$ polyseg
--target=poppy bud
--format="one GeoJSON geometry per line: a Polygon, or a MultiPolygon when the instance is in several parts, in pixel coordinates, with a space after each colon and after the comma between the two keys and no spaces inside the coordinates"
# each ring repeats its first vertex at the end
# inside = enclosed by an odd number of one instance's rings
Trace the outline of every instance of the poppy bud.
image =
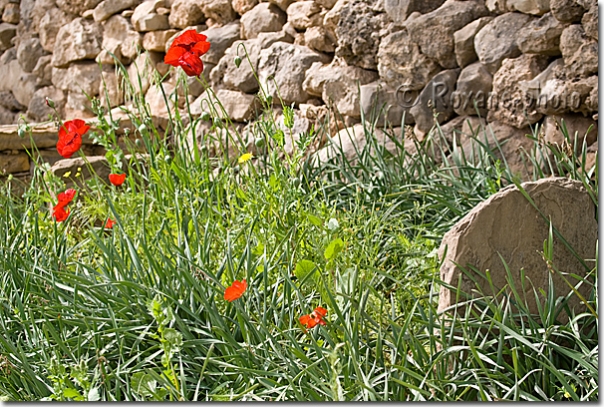
{"type": "Polygon", "coordinates": [[[237,56],[234,58],[234,62],[237,68],[239,68],[241,64],[242,60],[239,56],[237,56]]]}
{"type": "Polygon", "coordinates": [[[209,113],[207,112],[203,112],[201,116],[201,119],[205,121],[210,121],[211,119],[211,117],[209,113]]]}
{"type": "Polygon", "coordinates": [[[255,143],[256,147],[260,148],[264,147],[265,143],[265,139],[263,137],[259,137],[255,139],[255,143]]]}
{"type": "Polygon", "coordinates": [[[55,108],[55,104],[53,100],[47,97],[45,97],[45,104],[49,107],[53,109],[55,108]]]}

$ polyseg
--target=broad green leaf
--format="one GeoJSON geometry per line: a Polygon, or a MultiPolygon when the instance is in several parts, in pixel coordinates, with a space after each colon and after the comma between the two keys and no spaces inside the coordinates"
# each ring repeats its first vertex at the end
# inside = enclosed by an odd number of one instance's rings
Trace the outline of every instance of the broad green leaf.
{"type": "Polygon", "coordinates": [[[344,243],[342,239],[338,238],[330,242],[326,249],[325,248],[324,255],[327,261],[334,259],[342,250],[344,246],[344,243]]]}
{"type": "Polygon", "coordinates": [[[300,260],[296,265],[294,270],[294,274],[301,282],[305,282],[309,278],[308,276],[312,273],[310,277],[314,279],[317,268],[314,262],[307,260],[300,260]]]}

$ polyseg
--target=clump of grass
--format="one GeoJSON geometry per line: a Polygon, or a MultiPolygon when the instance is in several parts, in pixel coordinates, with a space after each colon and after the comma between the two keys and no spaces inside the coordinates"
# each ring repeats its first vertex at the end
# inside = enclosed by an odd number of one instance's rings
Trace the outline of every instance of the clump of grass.
{"type": "MultiPolygon", "coordinates": [[[[118,156],[128,174],[128,182],[118,189],[95,177],[85,182],[68,222],[55,224],[46,208],[63,182],[40,165],[23,196],[12,194],[7,183],[0,195],[0,300],[0,395],[7,400],[554,400],[592,400],[598,398],[597,341],[597,280],[590,301],[592,312],[572,316],[566,325],[546,316],[562,305],[549,298],[539,319],[524,312],[519,298],[504,302],[486,295],[468,304],[466,315],[441,315],[436,312],[439,262],[436,251],[444,233],[476,204],[515,178],[487,144],[480,144],[481,160],[437,163],[428,142],[415,142],[416,154],[410,154],[391,130],[386,130],[398,148],[392,155],[377,144],[372,124],[363,120],[368,141],[353,163],[341,152],[328,162],[316,167],[305,152],[312,134],[305,135],[295,156],[283,158],[283,144],[270,110],[262,117],[254,136],[266,142],[255,158],[245,162],[211,157],[208,151],[184,142],[188,126],[197,119],[178,114],[171,118],[172,140],[162,138],[143,100],[132,96],[134,107],[129,113],[139,145],[130,144],[132,154],[142,147],[147,156],[118,156]],[[320,305],[328,309],[325,326],[304,330],[298,319],[320,305]],[[232,304],[223,300],[223,291],[234,280],[247,279],[248,290],[232,304]],[[118,222],[110,232],[97,225],[108,216],[118,222]]],[[[546,155],[560,174],[583,181],[597,204],[597,170],[585,171],[585,145],[579,153],[546,155]]],[[[542,165],[547,147],[535,137],[535,149],[526,153],[534,162],[542,165]]],[[[97,136],[110,141],[118,124],[109,120],[97,136]]],[[[438,141],[443,135],[436,130],[431,137],[438,141]]]]}

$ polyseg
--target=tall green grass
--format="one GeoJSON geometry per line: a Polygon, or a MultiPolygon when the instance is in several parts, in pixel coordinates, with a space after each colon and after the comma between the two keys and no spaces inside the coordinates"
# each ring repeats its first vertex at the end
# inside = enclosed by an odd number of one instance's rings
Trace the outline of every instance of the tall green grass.
{"type": "MultiPolygon", "coordinates": [[[[436,252],[444,233],[474,206],[517,178],[484,140],[484,134],[476,134],[479,155],[472,160],[457,153],[438,164],[433,148],[460,153],[457,146],[447,145],[438,126],[425,141],[415,143],[417,154],[406,153],[403,142],[390,133],[397,146],[396,154],[386,153],[375,140],[373,123],[363,120],[368,141],[353,163],[342,152],[328,162],[316,166],[305,149],[321,130],[305,135],[295,156],[284,158],[282,138],[270,109],[264,113],[253,137],[263,140],[253,160],[239,164],[236,157],[219,158],[185,142],[186,132],[200,120],[180,113],[171,118],[172,140],[162,138],[142,98],[131,97],[135,107],[129,112],[140,145],[129,143],[133,154],[142,149],[146,154],[110,158],[115,166],[121,161],[128,177],[125,185],[116,189],[103,179],[91,178],[79,192],[69,221],[58,224],[51,218],[52,193],[63,191],[64,183],[39,164],[23,195],[12,194],[10,180],[0,194],[0,396],[9,400],[598,400],[597,267],[592,272],[590,310],[559,324],[554,315],[566,300],[550,297],[539,316],[528,315],[522,305],[524,287],[513,287],[518,296],[505,301],[486,295],[468,302],[466,314],[437,314],[439,260],[436,252]],[[305,331],[297,319],[320,305],[328,309],[327,325],[305,331]],[[224,289],[236,279],[247,279],[247,293],[231,304],[222,299],[224,289]],[[118,221],[111,232],[101,227],[107,216],[118,221]]],[[[569,155],[535,138],[527,159],[554,173],[582,181],[597,204],[598,172],[585,170],[585,146],[579,146],[569,155]]],[[[118,124],[109,121],[97,136],[111,148],[118,124]]],[[[212,119],[213,126],[233,131],[228,122],[212,119]]],[[[545,243],[544,255],[551,256],[551,248],[545,243]]],[[[233,132],[231,142],[239,143],[233,132]]]]}

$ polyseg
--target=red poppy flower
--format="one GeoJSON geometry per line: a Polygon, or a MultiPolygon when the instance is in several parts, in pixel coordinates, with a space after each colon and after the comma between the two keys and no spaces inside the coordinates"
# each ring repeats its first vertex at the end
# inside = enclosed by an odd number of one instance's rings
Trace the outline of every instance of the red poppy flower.
{"type": "Polygon", "coordinates": [[[240,282],[236,279],[232,284],[232,285],[226,288],[224,294],[224,299],[231,302],[241,297],[247,288],[247,283],[245,279],[240,282]]]}
{"type": "Polygon", "coordinates": [[[106,222],[104,227],[107,229],[112,229],[114,225],[116,222],[109,218],[108,218],[106,222]]]}
{"type": "Polygon", "coordinates": [[[203,34],[199,34],[193,29],[186,31],[174,40],[164,58],[164,63],[177,67],[178,66],[182,67],[185,72],[188,76],[199,76],[203,70],[203,64],[200,58],[204,54],[210,49],[210,43],[206,41],[207,37],[203,34]]]}
{"type": "Polygon", "coordinates": [[[91,128],[82,120],[76,119],[70,121],[64,122],[63,126],[60,127],[58,135],[57,151],[65,158],[69,158],[80,149],[82,142],[82,136],[91,128]]]}
{"type": "Polygon", "coordinates": [[[76,192],[76,190],[71,188],[63,192],[59,193],[57,197],[58,201],[58,202],[57,206],[65,207],[67,205],[72,201],[75,196],[76,192]]]}
{"type": "Polygon", "coordinates": [[[112,184],[116,186],[120,186],[124,183],[126,176],[125,172],[124,174],[109,174],[108,178],[111,183],[112,184]]]}
{"type": "Polygon", "coordinates": [[[318,306],[312,313],[308,315],[304,315],[299,318],[301,324],[305,326],[310,329],[318,325],[326,325],[326,322],[322,319],[327,315],[328,311],[324,308],[318,306]]]}
{"type": "Polygon", "coordinates": [[[64,206],[57,204],[53,209],[53,216],[57,222],[61,222],[65,221],[68,217],[70,212],[69,210],[66,211],[64,206]]]}

